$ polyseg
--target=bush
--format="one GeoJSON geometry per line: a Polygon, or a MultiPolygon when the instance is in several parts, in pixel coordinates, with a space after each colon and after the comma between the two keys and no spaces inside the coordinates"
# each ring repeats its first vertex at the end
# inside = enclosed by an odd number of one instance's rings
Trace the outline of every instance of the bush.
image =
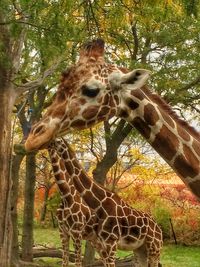
{"type": "Polygon", "coordinates": [[[170,224],[171,212],[169,208],[161,203],[158,202],[152,210],[152,214],[158,224],[161,228],[163,232],[163,238],[165,239],[169,239],[171,236],[171,228],[170,224]]]}

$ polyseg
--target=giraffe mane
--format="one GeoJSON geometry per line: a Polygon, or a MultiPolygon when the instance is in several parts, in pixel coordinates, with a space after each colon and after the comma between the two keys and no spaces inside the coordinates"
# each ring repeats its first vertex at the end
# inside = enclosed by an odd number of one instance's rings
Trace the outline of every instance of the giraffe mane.
{"type": "Polygon", "coordinates": [[[65,82],[69,77],[72,72],[73,72],[74,68],[72,65],[71,67],[69,67],[63,71],[62,71],[60,79],[60,83],[58,87],[58,91],[63,89],[65,88],[64,84],[65,86],[65,82]]]}
{"type": "Polygon", "coordinates": [[[72,75],[74,74],[75,66],[70,66],[61,73],[60,82],[57,89],[56,96],[57,99],[61,99],[65,97],[65,94],[72,94],[73,92],[73,85],[77,78],[76,75],[72,75]]]}
{"type": "Polygon", "coordinates": [[[185,128],[191,135],[197,139],[199,139],[200,137],[200,133],[193,127],[188,124],[189,123],[185,121],[177,115],[177,114],[168,103],[165,102],[160,96],[156,94],[151,92],[148,87],[146,85],[142,87],[143,92],[154,102],[157,104],[166,112],[181,126],[185,128]]]}

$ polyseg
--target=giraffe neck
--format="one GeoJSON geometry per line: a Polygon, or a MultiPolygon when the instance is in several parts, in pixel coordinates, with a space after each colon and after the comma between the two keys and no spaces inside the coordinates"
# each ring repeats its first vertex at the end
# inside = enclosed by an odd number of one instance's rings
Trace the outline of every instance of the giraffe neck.
{"type": "Polygon", "coordinates": [[[76,189],[79,193],[81,197],[90,208],[93,209],[99,208],[100,205],[102,200],[106,198],[107,196],[111,196],[113,193],[107,190],[106,190],[91,179],[90,178],[79,163],[79,162],[76,158],[75,154],[67,143],[67,142],[62,139],[61,143],[59,143],[58,150],[59,156],[64,159],[65,165],[65,167],[76,189]]]}
{"type": "Polygon", "coordinates": [[[74,187],[71,181],[68,173],[66,169],[65,168],[64,160],[58,154],[56,149],[48,149],[50,158],[52,163],[52,166],[56,183],[57,183],[57,185],[61,194],[62,199],[68,203],[70,206],[73,202],[73,198],[76,194],[75,188],[74,187]]]}
{"type": "Polygon", "coordinates": [[[118,111],[118,116],[124,119],[134,126],[160,155],[182,179],[184,183],[188,186],[195,195],[200,198],[200,193],[199,189],[200,185],[200,141],[199,134],[186,123],[179,119],[168,105],[156,95],[151,93],[145,86],[144,88],[137,90],[127,90],[122,93],[118,111]]]}

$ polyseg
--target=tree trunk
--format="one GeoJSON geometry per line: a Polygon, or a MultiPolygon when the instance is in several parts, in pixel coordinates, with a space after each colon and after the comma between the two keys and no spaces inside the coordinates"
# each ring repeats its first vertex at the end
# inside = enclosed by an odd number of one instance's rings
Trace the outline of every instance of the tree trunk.
{"type": "Polygon", "coordinates": [[[17,206],[18,198],[19,178],[19,171],[21,163],[24,157],[24,155],[22,154],[17,154],[13,156],[12,163],[12,179],[13,183],[12,188],[11,209],[12,222],[13,228],[13,232],[12,251],[11,266],[16,266],[18,265],[19,257],[19,253],[18,234],[18,225],[17,206]]]}
{"type": "Polygon", "coordinates": [[[33,259],[33,254],[32,250],[33,246],[33,229],[34,209],[34,200],[35,192],[36,160],[36,153],[32,153],[26,156],[26,178],[25,183],[24,202],[25,200],[24,207],[23,223],[22,244],[22,260],[27,261],[32,261],[33,259]]]}
{"type": "Polygon", "coordinates": [[[95,169],[93,171],[93,176],[94,180],[98,182],[100,184],[104,185],[107,175],[107,174],[110,169],[115,163],[117,159],[117,151],[118,147],[114,147],[114,145],[111,150],[107,150],[106,153],[101,161],[98,162],[95,169]]]}
{"type": "Polygon", "coordinates": [[[124,140],[132,130],[132,126],[128,124],[126,124],[124,120],[121,120],[118,124],[115,130],[111,135],[110,130],[110,126],[108,122],[104,122],[105,135],[106,141],[106,152],[102,160],[97,163],[96,167],[93,171],[93,176],[94,180],[103,185],[104,185],[106,178],[107,174],[110,169],[115,163],[117,160],[117,150],[124,140]]]}
{"type": "MultiPolygon", "coordinates": [[[[16,96],[14,91],[11,86],[9,86],[0,79],[0,145],[0,205],[0,261],[1,267],[6,267],[10,266],[11,258],[12,236],[11,208],[11,188],[12,184],[10,172],[11,164],[11,118],[13,105],[16,96]]],[[[2,74],[0,70],[0,76],[2,74]]]]}

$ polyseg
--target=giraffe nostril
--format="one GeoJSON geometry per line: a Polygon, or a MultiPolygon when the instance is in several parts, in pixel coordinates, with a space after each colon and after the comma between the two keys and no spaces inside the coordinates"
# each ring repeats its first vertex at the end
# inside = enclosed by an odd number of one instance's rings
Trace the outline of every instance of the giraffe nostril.
{"type": "Polygon", "coordinates": [[[35,135],[40,133],[40,135],[43,131],[44,133],[44,127],[45,129],[44,125],[39,125],[41,126],[35,127],[37,128],[33,130],[33,134],[35,135]]]}

